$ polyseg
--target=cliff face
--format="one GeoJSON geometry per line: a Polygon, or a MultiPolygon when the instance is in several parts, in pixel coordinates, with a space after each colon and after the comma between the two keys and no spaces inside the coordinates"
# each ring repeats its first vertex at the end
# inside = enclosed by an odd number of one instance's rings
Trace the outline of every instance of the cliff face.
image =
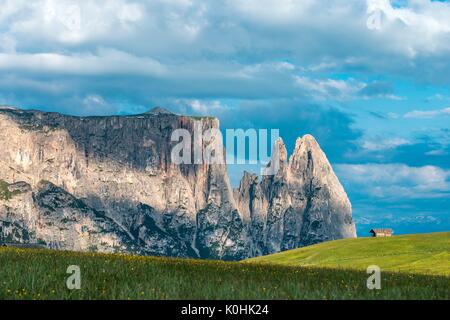
{"type": "MultiPolygon", "coordinates": [[[[313,168],[307,166],[309,162],[301,157],[289,160],[289,166],[280,168],[280,174],[257,183],[256,177],[244,176],[237,198],[233,197],[225,165],[188,164],[176,165],[171,162],[171,149],[177,142],[171,142],[171,134],[176,129],[184,129],[191,133],[219,127],[218,121],[213,118],[194,118],[176,115],[156,108],[149,113],[133,116],[89,117],[83,118],[51,113],[2,108],[0,112],[0,211],[0,241],[42,242],[63,249],[129,252],[144,254],[236,260],[259,254],[354,234],[342,231],[342,223],[351,224],[351,209],[347,198],[339,200],[345,193],[334,175],[326,177],[327,173],[332,171],[330,166],[321,168],[313,161],[313,168]],[[297,186],[309,207],[300,212],[301,206],[295,190],[297,186]],[[308,190],[304,184],[311,179],[311,186],[308,190]]],[[[192,141],[191,146],[199,142],[202,151],[216,142],[211,138],[200,141],[192,141]]]]}
{"type": "Polygon", "coordinates": [[[287,162],[287,152],[284,144],[280,138],[274,146],[273,154],[279,154],[280,166],[275,175],[266,175],[260,182],[258,176],[245,173],[238,189],[234,191],[238,207],[247,222],[247,229],[252,241],[251,251],[253,256],[268,254],[330,240],[352,237],[356,237],[355,225],[352,220],[352,211],[350,202],[325,155],[314,138],[310,134],[298,139],[293,153],[287,162]]]}

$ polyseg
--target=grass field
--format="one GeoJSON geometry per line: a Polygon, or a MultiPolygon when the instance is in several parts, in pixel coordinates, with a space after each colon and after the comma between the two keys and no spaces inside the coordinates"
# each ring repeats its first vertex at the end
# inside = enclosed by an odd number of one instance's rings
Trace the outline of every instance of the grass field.
{"type": "Polygon", "coordinates": [[[388,238],[368,238],[346,239],[328,242],[271,255],[246,260],[251,263],[267,263],[280,265],[337,268],[343,268],[357,270],[365,270],[370,265],[378,265],[382,270],[395,272],[450,276],[450,232],[440,233],[405,235],[388,238]]]}
{"type": "MultiPolygon", "coordinates": [[[[342,261],[349,259],[355,260],[354,270],[347,268],[352,262],[335,264],[320,251],[321,246],[331,246],[324,249],[338,260],[336,251],[344,244],[351,247],[348,240],[334,242],[284,253],[295,254],[297,258],[281,259],[282,255],[274,255],[268,258],[237,263],[213,261],[98,254],[26,249],[0,248],[0,299],[450,299],[450,279],[448,275],[448,234],[423,235],[433,247],[417,245],[421,249],[422,259],[411,261],[411,268],[417,271],[432,271],[434,264],[439,272],[428,272],[436,275],[413,274],[406,272],[382,272],[382,290],[368,290],[366,286],[367,275],[365,269],[365,262],[381,264],[381,258],[371,261],[362,259],[362,252],[355,255],[356,251],[343,251],[342,261]],[[81,269],[81,290],[68,290],[66,286],[67,270],[68,265],[78,265],[81,269]],[[314,260],[314,266],[290,266],[266,264],[271,258],[277,263],[302,264],[305,257],[314,260]],[[303,250],[312,250],[317,249],[317,254],[308,256],[298,255],[303,250]],[[432,257],[427,268],[423,267],[425,263],[423,256],[428,254],[432,257]],[[435,241],[440,241],[441,245],[435,245],[435,241]]],[[[388,245],[388,240],[397,243],[406,237],[387,239],[383,245],[390,250],[400,250],[394,244],[388,245]]],[[[378,239],[358,239],[353,241],[364,246],[378,243],[378,239]]],[[[406,257],[400,254],[400,270],[409,271],[406,267],[406,257]]],[[[419,254],[415,250],[408,253],[415,256],[419,254]]],[[[383,257],[382,253],[377,251],[378,257],[383,257]]],[[[390,255],[385,250],[384,257],[390,255]]],[[[404,247],[410,248],[406,241],[404,247]]],[[[390,256],[396,255],[392,251],[390,256]]]]}

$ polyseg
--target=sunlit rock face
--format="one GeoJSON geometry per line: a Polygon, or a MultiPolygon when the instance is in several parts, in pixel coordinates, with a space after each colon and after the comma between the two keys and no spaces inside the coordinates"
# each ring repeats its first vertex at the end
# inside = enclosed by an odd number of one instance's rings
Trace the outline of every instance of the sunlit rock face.
{"type": "MultiPolygon", "coordinates": [[[[85,251],[90,250],[106,252],[130,252],[139,254],[236,260],[336,238],[355,236],[349,201],[324,155],[312,137],[301,139],[288,163],[284,160],[275,176],[263,178],[259,183],[257,177],[246,174],[233,196],[224,164],[174,164],[171,158],[171,150],[178,142],[171,142],[172,131],[183,128],[194,137],[196,132],[219,128],[218,120],[210,117],[196,118],[176,115],[158,107],[147,113],[133,116],[87,117],[75,117],[37,111],[26,111],[10,108],[0,108],[0,141],[2,148],[0,155],[0,241],[33,243],[38,242],[54,248],[85,251]]],[[[193,149],[197,143],[200,150],[206,150],[217,142],[211,137],[200,141],[193,139],[190,144],[193,149]]],[[[280,140],[276,146],[285,148],[280,140]]]]}
{"type": "Polygon", "coordinates": [[[263,255],[335,239],[356,237],[355,225],[352,220],[352,211],[350,202],[344,190],[325,155],[314,138],[308,134],[297,140],[294,151],[288,161],[286,148],[281,139],[277,141],[273,155],[276,151],[280,156],[280,166],[275,175],[265,176],[261,179],[255,175],[245,173],[238,189],[234,192],[238,207],[243,214],[251,242],[251,255],[263,255]]]}

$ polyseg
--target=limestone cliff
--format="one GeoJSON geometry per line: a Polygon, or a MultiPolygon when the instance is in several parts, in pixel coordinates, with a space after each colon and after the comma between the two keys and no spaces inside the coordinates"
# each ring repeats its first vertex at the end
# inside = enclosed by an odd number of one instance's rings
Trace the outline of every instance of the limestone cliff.
{"type": "Polygon", "coordinates": [[[286,148],[281,138],[276,142],[272,154],[278,154],[280,162],[279,168],[275,175],[265,175],[260,182],[258,176],[245,173],[239,188],[234,191],[239,210],[243,214],[251,240],[251,256],[268,254],[313,244],[324,241],[352,237],[356,237],[355,225],[352,220],[352,211],[350,202],[344,190],[325,155],[314,138],[309,134],[297,140],[294,151],[288,162],[286,148]]]}
{"type": "MultiPolygon", "coordinates": [[[[354,236],[350,204],[324,155],[313,139],[306,144],[300,144],[287,164],[281,166],[278,173],[259,182],[256,177],[246,174],[234,198],[224,164],[187,164],[177,165],[171,162],[171,150],[175,143],[170,140],[174,129],[184,129],[191,133],[219,127],[218,120],[210,117],[196,118],[176,115],[158,107],[145,114],[129,116],[91,117],[75,117],[37,111],[27,111],[10,108],[0,108],[0,141],[2,148],[0,155],[0,241],[39,242],[58,248],[74,250],[91,250],[158,255],[236,260],[256,255],[341,237],[354,236]]],[[[200,143],[200,149],[205,150],[216,142],[211,138],[190,143],[200,143]]]]}

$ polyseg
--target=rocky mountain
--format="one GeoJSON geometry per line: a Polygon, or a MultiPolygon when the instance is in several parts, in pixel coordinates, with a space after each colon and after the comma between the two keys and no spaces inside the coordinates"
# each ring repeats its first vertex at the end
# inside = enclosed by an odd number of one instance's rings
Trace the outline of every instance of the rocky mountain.
{"type": "MultiPolygon", "coordinates": [[[[92,250],[106,252],[130,252],[141,254],[233,260],[269,253],[332,239],[355,236],[349,200],[317,142],[310,135],[300,139],[289,161],[283,142],[278,140],[276,147],[283,161],[276,175],[263,177],[261,181],[256,175],[245,174],[238,190],[232,191],[224,164],[173,164],[170,152],[177,142],[171,141],[172,131],[182,128],[193,135],[198,130],[219,129],[219,122],[216,118],[179,116],[161,108],[155,108],[144,114],[130,116],[80,117],[2,107],[0,111],[0,141],[2,148],[0,155],[0,242],[42,243],[54,248],[73,250],[92,250]]],[[[206,150],[217,144],[213,136],[199,141],[191,140],[191,146],[206,150]]]]}
{"type": "Polygon", "coordinates": [[[350,202],[344,190],[325,155],[314,138],[310,134],[297,139],[294,151],[288,160],[286,148],[281,138],[276,142],[272,154],[279,156],[280,164],[278,171],[273,175],[264,175],[260,181],[259,176],[245,172],[238,189],[234,190],[236,201],[247,227],[247,231],[252,240],[251,255],[255,256],[268,254],[335,239],[356,237],[355,225],[352,220],[352,211],[350,202]]]}

